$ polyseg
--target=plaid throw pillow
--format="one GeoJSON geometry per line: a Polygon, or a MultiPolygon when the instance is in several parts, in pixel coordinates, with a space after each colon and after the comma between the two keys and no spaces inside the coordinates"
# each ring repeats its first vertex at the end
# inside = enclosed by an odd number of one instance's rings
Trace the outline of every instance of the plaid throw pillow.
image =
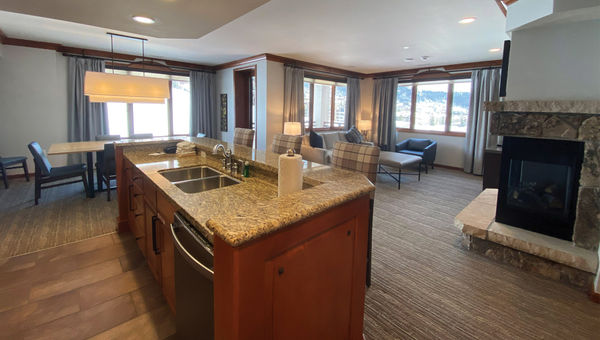
{"type": "Polygon", "coordinates": [[[348,131],[345,136],[348,141],[348,142],[358,144],[362,143],[362,136],[361,134],[355,126],[352,126],[348,131]]]}

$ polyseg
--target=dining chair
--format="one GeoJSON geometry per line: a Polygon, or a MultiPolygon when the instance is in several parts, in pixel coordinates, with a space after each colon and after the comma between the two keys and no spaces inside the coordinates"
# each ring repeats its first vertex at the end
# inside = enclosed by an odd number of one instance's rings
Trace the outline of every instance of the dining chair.
{"type": "Polygon", "coordinates": [[[130,139],[149,139],[153,138],[153,134],[151,133],[143,133],[139,134],[132,134],[130,137],[130,139]]]}
{"type": "Polygon", "coordinates": [[[102,168],[101,171],[101,176],[98,180],[102,182],[106,185],[107,191],[107,201],[111,201],[111,189],[116,189],[116,185],[111,188],[111,181],[114,180],[116,181],[116,171],[115,154],[115,150],[114,143],[108,143],[104,145],[102,168]]]}
{"type": "Polygon", "coordinates": [[[31,142],[28,147],[34,159],[35,169],[35,205],[38,205],[38,202],[41,197],[41,190],[53,187],[80,182],[84,183],[85,192],[88,192],[88,184],[86,176],[86,165],[82,163],[72,165],[57,167],[52,167],[44,152],[38,142],[31,142]],[[44,184],[68,179],[81,176],[81,179],[73,181],[56,183],[58,184],[42,186],[44,184]]]}
{"type": "Polygon", "coordinates": [[[243,146],[252,147],[253,145],[255,132],[253,129],[239,128],[235,128],[234,131],[234,144],[245,145],[243,146]]]}
{"type": "MultiPolygon", "coordinates": [[[[359,172],[363,174],[374,184],[376,182],[378,167],[380,151],[379,147],[364,144],[360,144],[341,142],[337,142],[334,146],[332,158],[332,166],[338,168],[359,172]]],[[[372,192],[370,198],[370,204],[367,253],[367,263],[366,284],[368,288],[371,284],[372,244],[373,214],[374,204],[374,192],[372,192]]]]}
{"type": "MultiPolygon", "coordinates": [[[[103,165],[104,151],[97,151],[96,154],[96,164],[95,162],[96,173],[97,189],[99,192],[103,190],[103,178],[102,173],[103,165]]],[[[117,134],[112,135],[108,134],[103,135],[97,135],[95,138],[96,141],[117,141],[121,139],[121,135],[117,134]]]]}
{"type": "Polygon", "coordinates": [[[281,134],[276,134],[273,138],[271,149],[272,153],[282,154],[286,153],[289,149],[293,149],[296,154],[299,154],[301,150],[302,136],[298,136],[281,134]]]}
{"type": "Polygon", "coordinates": [[[26,163],[27,158],[23,156],[11,157],[4,157],[0,156],[0,169],[5,187],[5,189],[8,189],[7,170],[23,168],[25,176],[27,181],[29,181],[29,175],[27,165],[27,161],[26,163]]]}

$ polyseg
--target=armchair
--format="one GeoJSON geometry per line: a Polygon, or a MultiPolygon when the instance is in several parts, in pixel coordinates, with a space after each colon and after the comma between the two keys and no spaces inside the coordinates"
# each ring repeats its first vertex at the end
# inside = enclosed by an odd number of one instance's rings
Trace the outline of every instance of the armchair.
{"type": "Polygon", "coordinates": [[[424,139],[410,138],[396,144],[395,151],[401,153],[419,156],[422,157],[426,172],[427,172],[427,165],[430,165],[433,170],[434,164],[437,148],[437,142],[429,139],[424,139]]]}

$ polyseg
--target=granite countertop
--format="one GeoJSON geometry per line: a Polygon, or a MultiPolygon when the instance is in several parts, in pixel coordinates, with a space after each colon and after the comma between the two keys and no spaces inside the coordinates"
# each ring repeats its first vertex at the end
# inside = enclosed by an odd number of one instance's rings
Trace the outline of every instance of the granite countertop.
{"type": "Polygon", "coordinates": [[[165,139],[118,143],[124,148],[124,155],[148,177],[171,201],[196,229],[212,242],[215,234],[229,244],[236,247],[336,206],[374,191],[376,187],[364,176],[357,173],[305,161],[304,182],[312,187],[281,197],[277,197],[277,167],[279,155],[268,151],[258,150],[238,145],[229,145],[222,141],[205,138],[183,137],[163,138],[165,139]],[[234,158],[249,161],[251,165],[249,178],[233,176],[242,181],[240,184],[193,194],[186,194],[161,175],[159,171],[169,169],[205,165],[217,169],[221,167],[220,157],[212,156],[211,151],[213,146],[219,143],[233,150],[234,158]],[[173,154],[148,155],[163,149],[166,144],[173,144],[182,140],[194,142],[200,151],[197,156],[177,156],[173,154]]]}

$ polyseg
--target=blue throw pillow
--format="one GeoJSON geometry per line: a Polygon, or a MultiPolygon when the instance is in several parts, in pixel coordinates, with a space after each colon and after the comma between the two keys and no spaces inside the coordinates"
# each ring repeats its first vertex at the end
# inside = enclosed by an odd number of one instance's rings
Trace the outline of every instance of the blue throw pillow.
{"type": "Polygon", "coordinates": [[[355,126],[352,126],[345,135],[346,138],[348,142],[358,144],[362,143],[362,136],[361,134],[355,126]]]}
{"type": "Polygon", "coordinates": [[[323,148],[323,137],[311,130],[309,134],[309,142],[311,147],[318,148],[323,148]]]}
{"type": "Polygon", "coordinates": [[[428,146],[432,143],[429,139],[418,139],[414,138],[409,140],[408,147],[409,150],[422,151],[428,146]]]}

